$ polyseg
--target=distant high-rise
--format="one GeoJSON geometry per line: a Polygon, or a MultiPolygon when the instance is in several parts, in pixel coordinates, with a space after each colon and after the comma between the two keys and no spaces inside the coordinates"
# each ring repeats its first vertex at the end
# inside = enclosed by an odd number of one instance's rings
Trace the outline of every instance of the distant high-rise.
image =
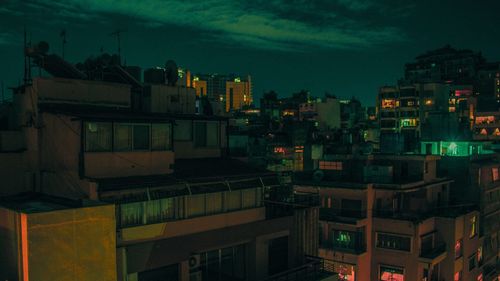
{"type": "Polygon", "coordinates": [[[232,74],[228,75],[216,74],[198,74],[193,77],[192,85],[196,90],[197,97],[206,96],[210,101],[225,102],[225,109],[227,112],[240,109],[244,106],[252,104],[253,101],[251,76],[249,75],[245,78],[232,74]]]}
{"type": "Polygon", "coordinates": [[[248,75],[246,79],[242,79],[239,77],[235,77],[232,81],[230,80],[226,81],[226,110],[227,112],[240,109],[245,106],[252,104],[253,99],[252,96],[252,88],[251,77],[248,75]]]}

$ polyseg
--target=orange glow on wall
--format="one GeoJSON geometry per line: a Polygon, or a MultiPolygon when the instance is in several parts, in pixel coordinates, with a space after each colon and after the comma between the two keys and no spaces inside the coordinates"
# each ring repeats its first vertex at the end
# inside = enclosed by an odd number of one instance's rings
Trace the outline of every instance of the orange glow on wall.
{"type": "Polygon", "coordinates": [[[28,258],[28,239],[27,220],[27,216],[26,214],[22,214],[20,215],[21,223],[21,245],[22,267],[22,280],[24,281],[28,281],[29,279],[28,258]]]}

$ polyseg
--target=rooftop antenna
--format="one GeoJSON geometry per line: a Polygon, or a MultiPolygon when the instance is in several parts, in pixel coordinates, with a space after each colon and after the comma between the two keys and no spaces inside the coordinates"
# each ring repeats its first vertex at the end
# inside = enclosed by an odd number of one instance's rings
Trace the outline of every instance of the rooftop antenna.
{"type": "Polygon", "coordinates": [[[24,84],[27,84],[28,70],[28,59],[26,54],[27,50],[27,38],[26,25],[24,25],[23,38],[23,47],[24,65],[24,76],[23,78],[24,84]]]}
{"type": "Polygon", "coordinates": [[[65,46],[67,42],[66,37],[66,30],[64,29],[60,32],[60,36],[62,40],[62,57],[64,60],[65,56],[65,46]]]}
{"type": "Polygon", "coordinates": [[[125,32],[125,30],[122,30],[118,29],[108,35],[116,37],[117,41],[118,51],[118,55],[120,63],[121,65],[121,33],[125,32]]]}

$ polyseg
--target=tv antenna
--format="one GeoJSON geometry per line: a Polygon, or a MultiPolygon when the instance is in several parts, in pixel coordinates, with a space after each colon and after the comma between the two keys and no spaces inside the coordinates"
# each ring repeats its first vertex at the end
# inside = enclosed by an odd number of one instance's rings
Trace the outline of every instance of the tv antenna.
{"type": "Polygon", "coordinates": [[[65,46],[67,42],[66,37],[66,31],[64,28],[62,31],[61,29],[60,36],[62,40],[62,57],[64,60],[65,56],[65,46]]]}
{"type": "Polygon", "coordinates": [[[118,29],[108,35],[116,37],[117,41],[118,53],[119,60],[121,65],[121,34],[127,31],[118,29]]]}

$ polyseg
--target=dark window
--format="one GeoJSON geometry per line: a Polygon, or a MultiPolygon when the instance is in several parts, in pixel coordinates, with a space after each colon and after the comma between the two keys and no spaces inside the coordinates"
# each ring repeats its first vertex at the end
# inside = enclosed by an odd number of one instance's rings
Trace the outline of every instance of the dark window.
{"type": "Polygon", "coordinates": [[[475,254],[469,258],[469,264],[468,268],[470,272],[471,271],[476,267],[476,256],[475,254]]]}
{"type": "Polygon", "coordinates": [[[152,124],[152,131],[151,136],[152,134],[151,144],[152,150],[158,150],[162,151],[171,149],[171,124],[152,124]]]}
{"type": "Polygon", "coordinates": [[[95,122],[85,122],[83,124],[85,128],[85,151],[111,151],[112,147],[112,127],[111,123],[95,122]]]}
{"type": "Polygon", "coordinates": [[[197,147],[205,147],[207,144],[207,124],[204,122],[195,122],[194,125],[194,145],[197,147]]]}
{"type": "Polygon", "coordinates": [[[389,234],[379,233],[377,235],[377,247],[380,248],[391,249],[396,250],[405,251],[409,252],[411,249],[411,239],[412,238],[403,236],[389,234]]]}
{"type": "Polygon", "coordinates": [[[175,140],[188,141],[192,140],[192,124],[193,124],[192,120],[176,120],[175,123],[176,123],[174,127],[174,138],[175,140]]]}
{"type": "Polygon", "coordinates": [[[149,125],[134,125],[133,128],[133,146],[134,150],[149,150],[150,146],[150,129],[149,125]]]}

